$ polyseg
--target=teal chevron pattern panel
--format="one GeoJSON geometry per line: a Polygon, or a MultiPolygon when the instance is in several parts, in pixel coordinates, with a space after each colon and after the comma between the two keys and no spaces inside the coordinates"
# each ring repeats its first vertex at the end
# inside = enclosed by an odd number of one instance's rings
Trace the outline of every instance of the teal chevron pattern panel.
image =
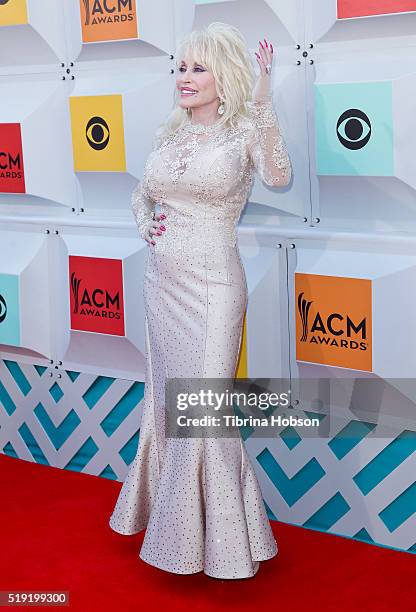
{"type": "MultiPolygon", "coordinates": [[[[251,428],[242,429],[243,438],[261,484],[268,516],[281,521],[415,553],[416,545],[416,431],[399,431],[393,439],[371,438],[375,431],[374,425],[352,420],[332,438],[303,439],[295,428],[286,426],[274,440],[254,436],[251,428]]],[[[96,475],[115,480],[122,480],[137,450],[144,383],[94,375],[5,360],[0,362],[0,448],[4,454],[39,463],[96,475]]]]}

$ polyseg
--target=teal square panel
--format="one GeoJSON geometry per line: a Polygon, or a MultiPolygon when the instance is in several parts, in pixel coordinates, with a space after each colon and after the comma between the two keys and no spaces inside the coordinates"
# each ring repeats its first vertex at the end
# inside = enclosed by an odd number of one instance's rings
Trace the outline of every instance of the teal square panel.
{"type": "Polygon", "coordinates": [[[19,279],[17,275],[0,274],[0,343],[13,346],[20,346],[19,298],[19,279]]]}
{"type": "Polygon", "coordinates": [[[315,84],[315,120],[317,171],[318,175],[327,175],[394,176],[393,123],[392,96],[392,82],[375,82],[373,83],[353,83],[315,84]]]}

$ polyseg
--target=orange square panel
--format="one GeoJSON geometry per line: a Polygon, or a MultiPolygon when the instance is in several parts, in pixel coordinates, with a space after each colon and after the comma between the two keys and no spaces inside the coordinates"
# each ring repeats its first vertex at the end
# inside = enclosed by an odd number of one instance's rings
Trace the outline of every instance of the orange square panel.
{"type": "Polygon", "coordinates": [[[301,273],[295,273],[296,339],[296,360],[335,366],[356,370],[372,371],[372,281],[368,279],[301,273]]]}

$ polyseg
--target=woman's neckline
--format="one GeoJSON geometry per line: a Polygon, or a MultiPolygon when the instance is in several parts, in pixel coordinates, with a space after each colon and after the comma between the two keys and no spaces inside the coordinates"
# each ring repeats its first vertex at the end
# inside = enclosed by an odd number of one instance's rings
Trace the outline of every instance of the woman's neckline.
{"type": "Polygon", "coordinates": [[[207,125],[202,124],[198,123],[192,123],[189,119],[184,126],[186,130],[192,133],[197,134],[204,134],[209,135],[219,131],[222,126],[219,121],[214,122],[213,124],[207,125]]]}

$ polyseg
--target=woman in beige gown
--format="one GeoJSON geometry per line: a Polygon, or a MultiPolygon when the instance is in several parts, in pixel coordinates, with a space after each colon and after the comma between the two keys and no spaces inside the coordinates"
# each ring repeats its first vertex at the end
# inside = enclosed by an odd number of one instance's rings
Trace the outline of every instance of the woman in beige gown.
{"type": "Polygon", "coordinates": [[[272,103],[270,77],[273,49],[267,42],[261,43],[256,55],[260,73],[253,91],[254,74],[244,40],[237,29],[226,24],[214,23],[204,30],[191,32],[178,49],[176,88],[180,100],[155,143],[146,163],[143,179],[133,191],[132,206],[140,235],[149,243],[143,289],[144,297],[147,365],[138,451],[129,469],[110,519],[111,529],[128,536],[147,528],[139,556],[146,562],[166,571],[182,574],[201,572],[216,578],[246,578],[256,575],[260,561],[276,556],[277,548],[256,476],[240,435],[234,438],[175,438],[165,436],[165,379],[170,378],[234,378],[247,302],[247,286],[236,237],[236,227],[250,190],[255,169],[265,184],[275,187],[287,185],[291,177],[291,163],[272,103]],[[154,203],[160,204],[160,215],[153,215],[154,203]]]}

